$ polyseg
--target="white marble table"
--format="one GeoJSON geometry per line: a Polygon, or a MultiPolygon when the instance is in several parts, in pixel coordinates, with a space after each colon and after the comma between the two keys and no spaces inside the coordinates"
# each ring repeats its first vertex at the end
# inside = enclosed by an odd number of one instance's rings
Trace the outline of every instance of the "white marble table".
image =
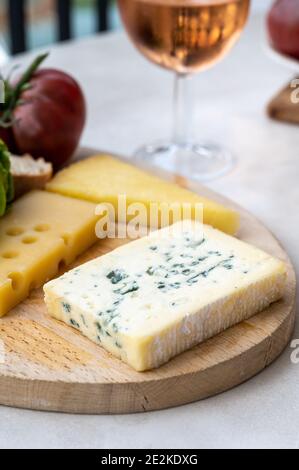
{"type": "MultiPolygon", "coordinates": [[[[145,414],[116,416],[80,416],[29,411],[0,407],[0,447],[101,448],[134,448],[285,447],[299,447],[299,366],[290,362],[291,349],[287,348],[281,357],[267,369],[243,385],[213,398],[178,408],[145,414]]],[[[210,183],[212,188],[235,200],[254,213],[269,226],[285,246],[298,270],[299,266],[299,218],[298,214],[299,196],[299,128],[270,121],[265,115],[264,108],[268,100],[293,74],[270,60],[263,51],[262,21],[260,16],[253,16],[242,39],[231,55],[221,64],[195,79],[198,102],[197,128],[199,136],[220,141],[232,149],[239,159],[238,167],[229,175],[210,183]]],[[[172,76],[148,63],[140,57],[122,34],[109,34],[104,36],[57,47],[52,52],[48,65],[61,67],[75,75],[83,85],[89,105],[89,119],[82,144],[130,156],[135,147],[154,137],[168,136],[170,123],[172,76]]],[[[299,327],[293,336],[299,338],[299,327]]]]}

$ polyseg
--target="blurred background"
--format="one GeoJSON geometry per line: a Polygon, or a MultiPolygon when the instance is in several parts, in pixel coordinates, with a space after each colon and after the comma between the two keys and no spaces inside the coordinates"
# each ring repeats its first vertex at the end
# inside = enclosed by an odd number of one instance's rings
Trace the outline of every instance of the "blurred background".
{"type": "MultiPolygon", "coordinates": [[[[10,55],[23,51],[50,45],[60,40],[71,38],[78,38],[109,30],[115,30],[121,28],[120,21],[115,0],[0,0],[0,65],[4,63],[10,55]]],[[[272,0],[253,0],[252,5],[253,11],[267,11],[272,0]]]]}

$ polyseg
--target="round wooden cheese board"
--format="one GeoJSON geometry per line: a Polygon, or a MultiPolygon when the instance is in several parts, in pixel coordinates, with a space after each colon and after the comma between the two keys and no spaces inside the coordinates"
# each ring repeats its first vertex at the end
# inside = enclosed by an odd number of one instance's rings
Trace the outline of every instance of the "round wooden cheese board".
{"type": "MultiPolygon", "coordinates": [[[[231,202],[209,190],[186,180],[157,170],[156,173],[220,202],[237,209],[241,215],[239,238],[253,244],[286,261],[288,268],[287,286],[284,298],[261,313],[233,327],[175,358],[156,370],[140,373],[136,372],[70,327],[51,318],[47,313],[43,299],[42,289],[33,291],[28,299],[0,320],[0,374],[0,404],[40,410],[95,414],[140,412],[176,406],[208,397],[240,384],[265,368],[278,356],[289,342],[293,330],[295,315],[295,273],[287,254],[270,231],[253,216],[231,202]]],[[[76,265],[110,251],[125,241],[108,239],[100,241],[77,260],[76,265]]]]}

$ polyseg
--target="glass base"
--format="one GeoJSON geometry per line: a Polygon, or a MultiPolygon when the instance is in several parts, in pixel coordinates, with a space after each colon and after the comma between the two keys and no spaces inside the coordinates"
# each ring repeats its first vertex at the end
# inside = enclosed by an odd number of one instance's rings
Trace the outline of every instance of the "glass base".
{"type": "Polygon", "coordinates": [[[235,159],[229,151],[215,144],[205,143],[195,143],[177,144],[170,142],[158,142],[151,145],[142,146],[135,154],[135,160],[146,164],[146,165],[159,167],[185,177],[198,181],[209,181],[225,174],[231,170],[235,165],[235,159]]]}

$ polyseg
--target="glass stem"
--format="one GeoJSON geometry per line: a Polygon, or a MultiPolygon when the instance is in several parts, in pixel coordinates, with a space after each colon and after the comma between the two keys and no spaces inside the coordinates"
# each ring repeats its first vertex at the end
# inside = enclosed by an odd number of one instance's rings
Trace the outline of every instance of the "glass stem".
{"type": "Polygon", "coordinates": [[[177,73],[175,76],[173,108],[174,119],[173,124],[173,139],[174,143],[179,145],[190,141],[192,132],[194,112],[193,114],[193,104],[194,102],[191,95],[191,89],[190,85],[191,77],[177,73]]]}

